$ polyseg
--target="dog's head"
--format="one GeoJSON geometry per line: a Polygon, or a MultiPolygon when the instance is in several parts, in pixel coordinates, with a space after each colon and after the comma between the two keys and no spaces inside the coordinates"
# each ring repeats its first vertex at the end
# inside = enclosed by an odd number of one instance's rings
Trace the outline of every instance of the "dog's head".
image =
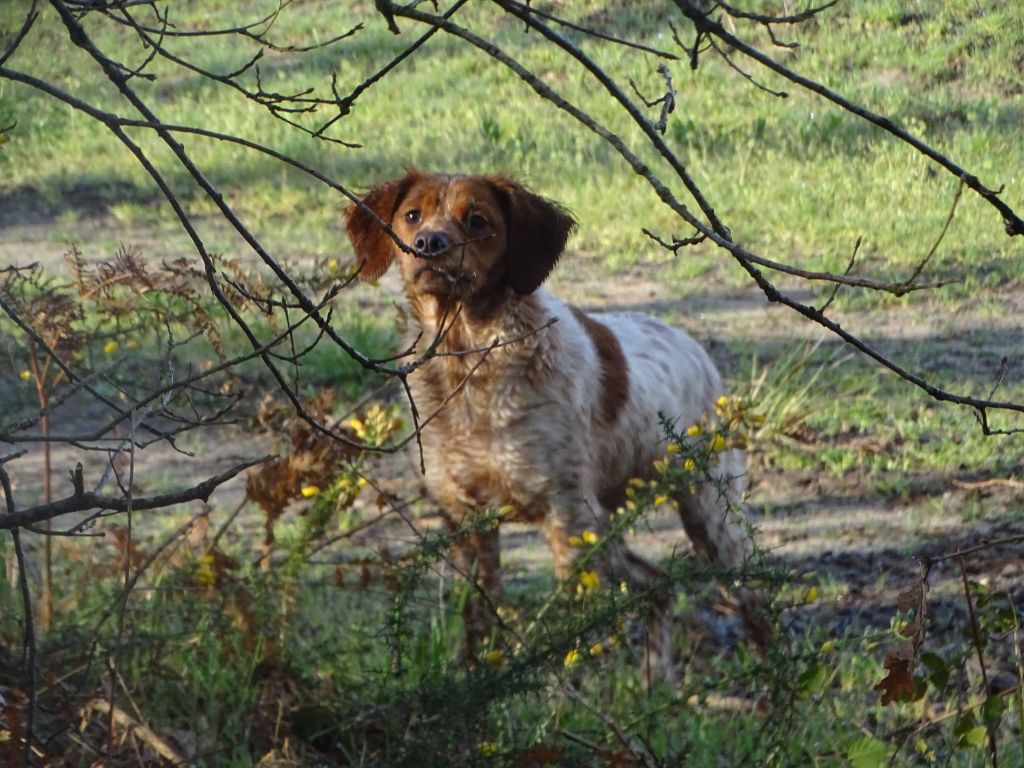
{"type": "Polygon", "coordinates": [[[368,192],[362,200],[346,209],[347,229],[353,245],[360,276],[368,281],[380,277],[397,257],[408,293],[415,296],[423,294],[464,300],[509,289],[522,296],[536,290],[554,267],[576,222],[566,210],[503,176],[472,176],[429,174],[410,170],[403,178],[379,185],[368,192]],[[406,253],[381,226],[380,220],[390,225],[397,237],[411,250],[406,253]]]}

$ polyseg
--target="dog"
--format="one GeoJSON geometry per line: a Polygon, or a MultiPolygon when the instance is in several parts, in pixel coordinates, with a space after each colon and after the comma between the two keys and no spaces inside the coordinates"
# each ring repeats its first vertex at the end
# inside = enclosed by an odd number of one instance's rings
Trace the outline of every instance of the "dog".
{"type": "MultiPolygon", "coordinates": [[[[561,256],[577,222],[566,209],[505,176],[448,175],[409,170],[404,177],[375,186],[345,213],[360,278],[375,282],[397,260],[418,339],[436,353],[407,378],[416,408],[422,416],[435,415],[420,433],[426,484],[453,530],[487,509],[512,508],[507,518],[539,522],[552,552],[556,577],[567,580],[581,551],[576,537],[607,532],[611,514],[625,502],[630,478],[652,478],[655,463],[666,456],[667,441],[659,413],[686,427],[709,418],[722,391],[721,377],[706,351],[688,335],[653,318],[637,313],[588,313],[559,301],[541,286],[561,256]]],[[[699,557],[728,568],[742,568],[755,550],[741,511],[745,466],[745,453],[732,447],[716,454],[709,480],[682,490],[674,497],[684,527],[699,557]]],[[[484,595],[500,595],[499,529],[470,529],[454,552],[457,570],[473,577],[484,595]]],[[[643,587],[664,576],[660,569],[619,543],[607,547],[598,572],[601,578],[643,587]]],[[[493,622],[493,602],[471,598],[466,604],[467,653],[471,659],[493,622]]],[[[756,601],[748,598],[740,602],[751,616],[756,601]]]]}

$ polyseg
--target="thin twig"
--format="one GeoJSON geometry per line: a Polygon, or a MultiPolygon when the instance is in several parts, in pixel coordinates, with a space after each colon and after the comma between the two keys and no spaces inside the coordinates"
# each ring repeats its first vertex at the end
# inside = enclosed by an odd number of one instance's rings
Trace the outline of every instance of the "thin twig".
{"type": "Polygon", "coordinates": [[[781,99],[785,99],[789,97],[788,93],[784,91],[771,89],[758,81],[755,77],[735,63],[730,55],[720,47],[714,38],[708,37],[711,46],[720,56],[725,61],[727,65],[756,88],[764,92],[781,99]]]}
{"type": "Polygon", "coordinates": [[[527,5],[529,12],[546,20],[551,21],[561,26],[580,32],[585,35],[626,47],[638,50],[662,58],[674,61],[680,60],[678,56],[669,52],[619,37],[588,27],[572,22],[530,5],[527,5]]]}
{"type": "MultiPolygon", "coordinates": [[[[970,587],[963,556],[957,557],[957,563],[961,574],[965,600],[968,612],[973,644],[975,649],[980,669],[982,680],[986,694],[986,698],[991,698],[993,694],[990,687],[984,655],[981,631],[974,608],[970,587]]],[[[998,768],[998,751],[995,731],[987,727],[986,731],[988,738],[989,752],[992,768],[998,768]]]]}
{"type": "MultiPolygon", "coordinates": [[[[38,6],[40,0],[32,0],[32,3],[27,12],[24,20],[18,31],[11,39],[7,47],[0,56],[0,66],[2,66],[20,46],[30,31],[38,17],[39,13],[38,6]]],[[[9,130],[9,128],[5,128],[2,130],[9,130]]]]}
{"type": "Polygon", "coordinates": [[[907,290],[912,290],[915,282],[918,277],[934,255],[945,236],[955,216],[956,210],[960,200],[964,186],[963,180],[961,179],[955,194],[944,224],[936,240],[928,251],[902,285],[907,290]]]}
{"type": "MultiPolygon", "coordinates": [[[[36,645],[31,596],[28,583],[27,566],[18,526],[14,525],[9,528],[12,537],[18,571],[18,585],[23,609],[23,629],[22,638],[24,671],[26,682],[28,705],[24,751],[24,765],[29,767],[35,737],[34,732],[37,676],[36,667],[36,645]]],[[[3,489],[7,512],[6,516],[0,519],[0,525],[16,516],[16,509],[11,482],[5,467],[0,462],[0,485],[3,489]]]]}
{"type": "Polygon", "coordinates": [[[781,15],[761,14],[742,10],[719,0],[712,0],[713,6],[720,8],[733,18],[749,20],[765,25],[780,24],[797,24],[805,21],[819,14],[837,4],[839,0],[830,0],[822,5],[811,7],[804,11],[796,14],[781,15]]]}
{"type": "Polygon", "coordinates": [[[946,560],[968,556],[984,550],[1016,543],[1024,540],[1024,534],[1016,534],[1002,538],[989,540],[984,540],[978,544],[952,552],[938,555],[920,556],[920,561],[929,567],[935,564],[946,560]]]}

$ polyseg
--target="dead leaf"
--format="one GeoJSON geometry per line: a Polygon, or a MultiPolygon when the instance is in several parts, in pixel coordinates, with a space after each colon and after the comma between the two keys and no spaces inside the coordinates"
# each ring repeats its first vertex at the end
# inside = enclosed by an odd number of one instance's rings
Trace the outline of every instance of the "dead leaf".
{"type": "MultiPolygon", "coordinates": [[[[257,468],[249,471],[246,483],[247,498],[259,505],[265,514],[265,547],[269,549],[275,542],[273,526],[275,522],[283,513],[290,502],[301,497],[303,487],[327,488],[334,479],[342,462],[354,457],[357,452],[351,447],[315,430],[304,421],[296,420],[292,425],[289,436],[292,448],[288,455],[262,464],[257,468]]],[[[347,429],[341,428],[344,433],[353,440],[357,439],[354,433],[347,429]]]]}
{"type": "Polygon", "coordinates": [[[886,707],[894,701],[904,701],[912,698],[915,688],[912,676],[912,672],[915,655],[914,646],[908,645],[896,651],[887,654],[883,665],[888,671],[887,676],[872,689],[882,692],[881,704],[886,707]]]}

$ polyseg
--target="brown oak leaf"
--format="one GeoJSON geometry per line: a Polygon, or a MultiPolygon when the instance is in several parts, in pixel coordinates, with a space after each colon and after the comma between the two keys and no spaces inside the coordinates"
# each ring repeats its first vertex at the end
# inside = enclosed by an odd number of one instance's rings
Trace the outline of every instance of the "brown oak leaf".
{"type": "Polygon", "coordinates": [[[887,676],[872,689],[882,691],[881,704],[886,707],[894,701],[909,700],[913,696],[915,688],[912,676],[912,669],[915,655],[913,645],[908,645],[898,650],[887,654],[883,665],[888,671],[887,676]]]}

